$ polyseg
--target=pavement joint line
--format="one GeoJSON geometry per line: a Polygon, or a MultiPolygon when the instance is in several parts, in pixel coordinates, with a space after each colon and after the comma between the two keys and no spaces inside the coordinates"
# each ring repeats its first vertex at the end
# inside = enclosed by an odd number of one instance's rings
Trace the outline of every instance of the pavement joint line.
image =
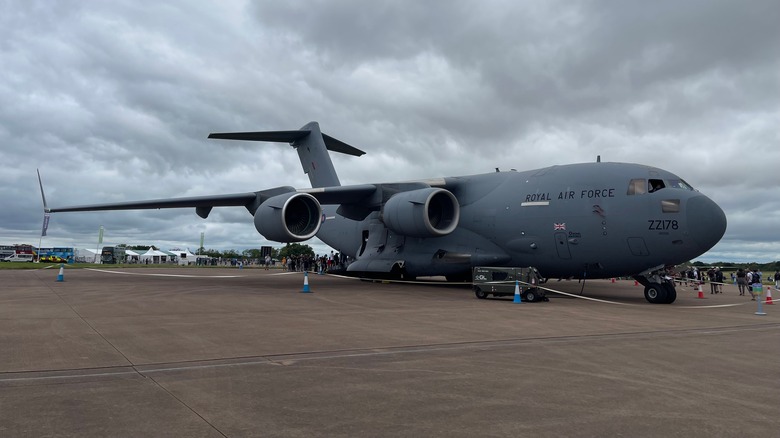
{"type": "MultiPolygon", "coordinates": [[[[84,317],[66,300],[53,288],[51,284],[46,284],[46,288],[53,294],[78,317],[81,321],[83,323],[98,336],[120,355],[126,362],[127,360],[128,365],[132,365],[132,363],[127,356],[112,343],[84,317]]],[[[39,282],[40,280],[43,284],[43,280],[39,278],[39,282]]]]}
{"type": "Polygon", "coordinates": [[[265,355],[137,365],[124,365],[112,367],[57,370],[18,371],[0,373],[0,386],[4,383],[75,379],[84,378],[97,378],[109,376],[134,375],[150,378],[152,374],[215,368],[261,365],[285,366],[287,362],[298,362],[358,357],[384,356],[388,355],[476,349],[506,348],[529,343],[552,342],[562,342],[576,340],[598,340],[620,338],[620,337],[694,334],[707,335],[780,328],[780,323],[763,323],[742,326],[694,328],[617,333],[578,335],[474,341],[390,347],[376,347],[357,349],[271,354],[265,355]],[[70,374],[78,371],[86,371],[79,374],[70,374]],[[116,369],[126,369],[123,371],[109,371],[116,369]]]}
{"type": "Polygon", "coordinates": [[[225,438],[228,437],[224,433],[211,422],[204,417],[200,413],[169,390],[163,385],[151,376],[147,377],[161,390],[167,394],[172,398],[178,402],[199,418],[215,431],[225,438]]]}

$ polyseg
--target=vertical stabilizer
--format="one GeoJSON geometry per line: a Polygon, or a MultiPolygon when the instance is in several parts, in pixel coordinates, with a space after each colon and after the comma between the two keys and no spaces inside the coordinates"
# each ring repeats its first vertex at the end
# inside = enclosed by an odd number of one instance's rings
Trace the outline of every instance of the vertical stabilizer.
{"type": "Polygon", "coordinates": [[[297,131],[275,131],[253,132],[211,133],[208,138],[217,139],[251,141],[284,142],[288,143],[297,150],[304,172],[309,175],[312,188],[340,186],[339,180],[328,152],[328,150],[354,156],[362,156],[364,152],[328,135],[321,133],[318,122],[310,122],[297,131]]]}
{"type": "Polygon", "coordinates": [[[328,152],[318,122],[311,122],[299,129],[302,131],[309,131],[309,135],[307,135],[295,140],[291,145],[297,150],[304,173],[308,174],[312,188],[325,187],[340,186],[340,182],[328,152]]]}

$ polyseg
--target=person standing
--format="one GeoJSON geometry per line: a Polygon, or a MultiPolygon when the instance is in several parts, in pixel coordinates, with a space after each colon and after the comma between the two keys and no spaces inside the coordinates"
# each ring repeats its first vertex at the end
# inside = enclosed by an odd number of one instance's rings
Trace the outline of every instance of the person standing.
{"type": "Polygon", "coordinates": [[[774,275],[775,286],[776,290],[780,290],[780,270],[777,270],[774,275]]]}
{"type": "Polygon", "coordinates": [[[747,288],[747,275],[745,271],[741,268],[739,268],[736,274],[736,281],[738,288],[740,296],[744,296],[747,288]]]}
{"type": "Polygon", "coordinates": [[[715,268],[714,277],[714,281],[716,285],[716,293],[721,293],[722,295],[723,282],[724,278],[723,273],[718,266],[715,268]]]}
{"type": "Polygon", "coordinates": [[[750,277],[749,281],[752,287],[751,295],[753,296],[752,300],[755,300],[757,294],[760,300],[760,298],[763,286],[762,284],[760,272],[756,269],[754,269],[750,277]]]}
{"type": "Polygon", "coordinates": [[[711,294],[716,294],[718,293],[717,289],[717,285],[715,281],[715,270],[714,268],[710,268],[707,272],[707,278],[710,283],[711,290],[711,294]]]}

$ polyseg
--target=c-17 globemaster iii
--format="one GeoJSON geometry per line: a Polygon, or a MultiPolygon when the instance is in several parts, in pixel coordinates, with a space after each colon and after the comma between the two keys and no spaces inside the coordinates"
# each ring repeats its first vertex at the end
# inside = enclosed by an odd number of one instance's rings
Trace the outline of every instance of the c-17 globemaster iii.
{"type": "Polygon", "coordinates": [[[483,174],[416,181],[341,186],[327,150],[358,156],[364,152],[323,133],[314,121],[299,130],[210,134],[208,138],[289,143],[296,151],[313,188],[279,187],[248,193],[101,204],[45,209],[54,212],[194,207],[199,216],[206,219],[213,207],[244,206],[253,217],[256,230],[267,239],[279,242],[302,242],[315,236],[353,260],[346,270],[351,274],[383,277],[412,278],[420,276],[445,276],[450,280],[467,279],[474,266],[534,266],[547,278],[605,278],[630,275],[643,285],[646,299],[652,303],[671,303],[677,298],[673,281],[664,275],[667,266],[683,263],[705,253],[720,240],[726,229],[726,216],[718,205],[676,175],[662,169],[638,164],[600,162],[560,165],[525,171],[499,171],[483,174]]]}

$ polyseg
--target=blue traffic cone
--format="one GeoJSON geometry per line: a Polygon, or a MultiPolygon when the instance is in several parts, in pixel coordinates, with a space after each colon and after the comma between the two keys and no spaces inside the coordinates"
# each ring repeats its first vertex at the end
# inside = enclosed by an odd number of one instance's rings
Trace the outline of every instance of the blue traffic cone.
{"type": "Polygon", "coordinates": [[[514,293],[514,299],[513,303],[522,303],[522,299],[521,297],[519,285],[519,281],[517,279],[516,281],[514,293]]]}
{"type": "Polygon", "coordinates": [[[60,267],[59,273],[56,280],[58,282],[63,282],[64,280],[64,264],[61,264],[60,267]]]}
{"type": "Polygon", "coordinates": [[[309,287],[308,276],[308,272],[305,271],[304,274],[304,282],[303,289],[300,291],[303,293],[310,293],[311,291],[309,287]]]}

